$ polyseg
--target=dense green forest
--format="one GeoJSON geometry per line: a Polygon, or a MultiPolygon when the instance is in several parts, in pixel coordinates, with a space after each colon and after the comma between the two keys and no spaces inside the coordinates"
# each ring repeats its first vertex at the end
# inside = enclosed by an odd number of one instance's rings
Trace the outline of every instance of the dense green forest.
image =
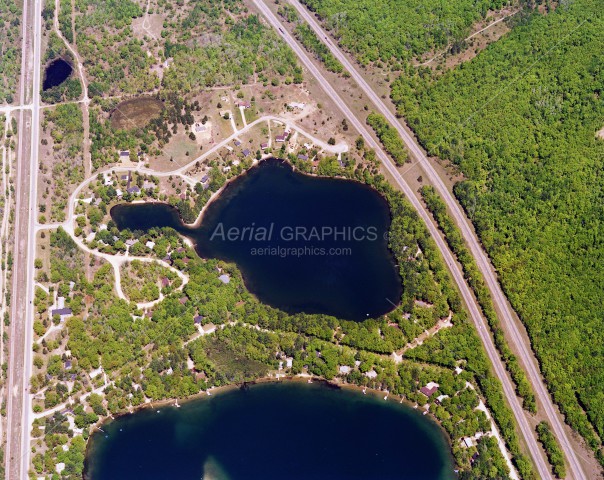
{"type": "Polygon", "coordinates": [[[400,114],[404,115],[429,153],[457,163],[467,178],[456,186],[455,193],[466,210],[497,269],[505,292],[526,326],[551,392],[569,422],[599,454],[604,433],[604,338],[601,320],[604,316],[604,244],[601,234],[604,211],[603,141],[595,135],[604,125],[602,94],[604,87],[604,16],[600,1],[579,0],[565,3],[549,14],[525,13],[512,31],[469,62],[436,78],[427,70],[408,69],[393,85],[392,96],[400,114]]]}
{"type": "Polygon", "coordinates": [[[11,103],[15,100],[16,92],[16,87],[19,76],[21,56],[20,34],[21,28],[21,3],[11,0],[0,0],[0,104],[7,103],[11,103]]]}
{"type": "Polygon", "coordinates": [[[353,52],[359,61],[364,64],[378,60],[395,63],[412,59],[434,49],[442,48],[464,38],[473,23],[484,17],[489,9],[497,9],[509,4],[509,0],[464,0],[436,2],[425,0],[302,0],[311,10],[317,12],[331,32],[340,42],[342,46],[353,52]]]}

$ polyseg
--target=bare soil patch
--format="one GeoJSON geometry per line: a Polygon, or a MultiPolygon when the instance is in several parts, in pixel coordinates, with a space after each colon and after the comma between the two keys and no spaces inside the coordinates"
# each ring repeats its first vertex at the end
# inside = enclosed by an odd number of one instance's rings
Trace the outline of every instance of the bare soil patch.
{"type": "Polygon", "coordinates": [[[150,97],[139,97],[133,99],[127,100],[118,104],[111,114],[111,124],[114,129],[125,129],[129,130],[143,127],[153,118],[158,116],[164,108],[163,101],[150,97]]]}

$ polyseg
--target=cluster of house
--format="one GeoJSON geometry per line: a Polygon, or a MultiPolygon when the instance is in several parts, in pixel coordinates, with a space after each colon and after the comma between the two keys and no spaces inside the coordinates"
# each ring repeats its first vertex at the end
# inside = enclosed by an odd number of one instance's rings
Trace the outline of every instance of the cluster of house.
{"type": "MultiPolygon", "coordinates": [[[[130,150],[122,150],[120,151],[119,152],[119,157],[120,161],[130,160],[130,150]]],[[[137,151],[137,158],[140,162],[145,160],[145,153],[141,151],[137,151]]]]}
{"type": "MultiPolygon", "coordinates": [[[[143,182],[142,189],[137,185],[132,183],[132,176],[130,172],[119,175],[119,181],[126,181],[126,193],[133,195],[139,195],[142,190],[151,190],[157,187],[155,183],[147,180],[143,182]]],[[[110,173],[104,173],[104,185],[108,186],[113,184],[113,179],[110,173]]],[[[119,186],[116,191],[118,197],[122,197],[124,193],[119,186]]]]}

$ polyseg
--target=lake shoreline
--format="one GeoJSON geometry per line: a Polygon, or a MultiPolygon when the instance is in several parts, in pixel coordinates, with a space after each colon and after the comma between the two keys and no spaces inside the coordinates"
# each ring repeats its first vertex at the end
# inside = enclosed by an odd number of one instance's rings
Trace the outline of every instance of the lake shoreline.
{"type": "MultiPolygon", "coordinates": [[[[121,418],[150,410],[159,410],[166,407],[178,408],[188,403],[197,401],[221,395],[238,390],[244,390],[250,387],[265,385],[290,384],[306,385],[311,384],[318,384],[330,389],[351,392],[355,395],[366,396],[376,401],[382,399],[392,405],[400,405],[410,410],[414,410],[419,417],[421,410],[415,403],[386,391],[349,383],[342,380],[329,380],[321,377],[304,374],[293,375],[277,374],[277,376],[270,375],[258,378],[248,382],[230,384],[212,388],[184,398],[170,398],[146,403],[133,407],[131,411],[121,412],[114,415],[108,415],[99,420],[96,424],[89,426],[91,433],[86,441],[85,460],[92,453],[90,441],[95,430],[103,432],[102,427],[121,418]]],[[[452,452],[453,446],[450,437],[440,423],[433,415],[427,411],[420,416],[436,428],[447,447],[447,455],[455,466],[454,458],[452,452]]],[[[92,480],[84,470],[82,480],[92,480]]]]}
{"type": "Polygon", "coordinates": [[[272,158],[258,163],[242,174],[234,177],[209,196],[207,191],[202,199],[209,198],[193,223],[185,223],[175,202],[142,201],[118,203],[110,208],[110,215],[118,229],[145,232],[153,228],[170,227],[180,234],[202,259],[215,259],[236,265],[249,292],[262,302],[290,314],[323,314],[356,322],[371,318],[378,318],[391,312],[400,303],[403,281],[396,257],[388,242],[397,206],[389,204],[388,197],[371,185],[354,179],[310,175],[300,172],[285,161],[272,158]],[[368,282],[368,288],[360,288],[360,282],[368,282]],[[296,270],[300,275],[289,275],[296,270]]]}

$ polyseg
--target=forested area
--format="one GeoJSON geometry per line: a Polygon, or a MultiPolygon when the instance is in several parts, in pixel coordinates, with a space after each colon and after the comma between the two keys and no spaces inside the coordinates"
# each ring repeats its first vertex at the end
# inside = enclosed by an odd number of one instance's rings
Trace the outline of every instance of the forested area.
{"type": "Polygon", "coordinates": [[[261,81],[268,81],[269,77],[289,77],[291,82],[295,77],[301,80],[294,53],[278,38],[275,32],[262,24],[258,16],[254,15],[245,16],[234,22],[227,16],[225,20],[212,17],[201,17],[205,8],[205,2],[199,2],[176,31],[185,32],[187,37],[197,28],[206,27],[205,35],[215,35],[216,41],[205,45],[189,47],[182,36],[169,37],[166,41],[164,52],[166,58],[173,57],[174,61],[164,76],[163,85],[166,89],[183,94],[204,87],[252,82],[254,74],[258,75],[261,81]]]}
{"type": "Polygon", "coordinates": [[[154,262],[144,262],[137,260],[131,262],[122,266],[120,271],[121,277],[121,283],[124,294],[131,302],[137,303],[154,301],[160,298],[160,292],[167,295],[182,285],[182,281],[175,272],[166,267],[154,262]],[[167,286],[162,286],[165,281],[167,286]]]}
{"type": "Polygon", "coordinates": [[[0,0],[0,104],[7,103],[13,103],[16,97],[16,87],[19,76],[21,59],[21,47],[20,43],[21,29],[21,21],[22,9],[20,3],[13,0],[0,0]]]}
{"type": "Polygon", "coordinates": [[[150,91],[159,86],[160,81],[157,75],[150,68],[156,61],[143,50],[144,42],[134,38],[131,26],[132,19],[141,16],[143,12],[140,6],[128,0],[101,1],[97,0],[76,0],[75,5],[75,28],[77,36],[77,47],[84,64],[89,81],[89,95],[93,97],[105,94],[134,94],[150,91]]]}
{"type": "Polygon", "coordinates": [[[454,190],[474,225],[497,270],[506,295],[525,324],[550,390],[569,424],[583,436],[602,460],[601,437],[604,433],[604,376],[602,320],[604,316],[604,244],[598,235],[604,218],[604,178],[602,174],[604,142],[595,135],[604,125],[604,105],[602,101],[604,50],[604,15],[599,1],[580,0],[560,6],[547,15],[527,11],[512,31],[469,62],[436,78],[428,70],[409,70],[393,84],[392,97],[428,152],[458,164],[466,177],[454,190]]]}
{"type": "Polygon", "coordinates": [[[40,175],[43,180],[43,186],[41,190],[42,201],[39,206],[40,216],[38,220],[44,224],[46,220],[55,221],[64,221],[66,216],[66,209],[71,186],[78,184],[84,179],[84,172],[82,148],[83,138],[83,121],[82,112],[79,105],[71,103],[59,105],[52,109],[45,109],[42,124],[43,133],[50,135],[50,139],[43,138],[41,142],[43,147],[50,144],[53,153],[49,158],[40,161],[40,175]]]}
{"type": "Polygon", "coordinates": [[[507,0],[465,0],[438,2],[424,0],[301,0],[310,10],[314,11],[323,19],[326,26],[343,47],[354,53],[359,62],[363,64],[379,61],[396,65],[400,62],[404,63],[427,52],[447,46],[463,39],[473,24],[480,19],[485,17],[489,9],[497,9],[512,3],[507,0]]]}

